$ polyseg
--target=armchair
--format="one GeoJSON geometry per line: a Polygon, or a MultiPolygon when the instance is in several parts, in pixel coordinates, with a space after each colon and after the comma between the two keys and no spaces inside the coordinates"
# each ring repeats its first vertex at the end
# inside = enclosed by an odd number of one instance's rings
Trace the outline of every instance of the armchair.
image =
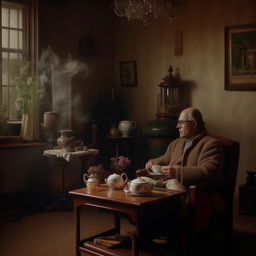
{"type": "MultiPolygon", "coordinates": [[[[188,189],[189,197],[189,203],[191,207],[191,215],[183,230],[182,249],[184,255],[191,255],[191,254],[197,245],[199,234],[206,230],[213,232],[214,228],[221,226],[222,231],[222,235],[224,235],[225,241],[225,245],[227,246],[231,245],[233,234],[233,199],[236,181],[239,159],[239,154],[240,146],[238,142],[222,136],[211,134],[215,138],[223,145],[224,153],[224,161],[222,177],[217,183],[207,183],[191,185],[188,189]],[[216,199],[223,203],[223,211],[217,213],[213,201],[216,199]]],[[[145,169],[141,169],[136,172],[137,177],[145,175],[145,169]]],[[[201,242],[198,246],[202,246],[201,242]]]]}
{"type": "Polygon", "coordinates": [[[224,151],[224,162],[222,179],[216,184],[205,184],[193,185],[189,187],[190,203],[192,210],[192,219],[189,228],[191,230],[185,230],[184,234],[184,244],[183,248],[188,251],[190,251],[192,245],[200,232],[206,229],[210,229],[210,232],[219,225],[222,229],[222,235],[224,235],[226,248],[229,249],[233,238],[233,200],[239,161],[239,155],[240,145],[238,142],[222,136],[210,134],[215,138],[223,145],[224,151]],[[213,195],[221,198],[224,203],[224,207],[223,212],[219,213],[214,210],[212,203],[213,195]],[[190,232],[190,236],[188,236],[188,232],[190,232]],[[193,241],[190,241],[191,237],[193,241]]]}

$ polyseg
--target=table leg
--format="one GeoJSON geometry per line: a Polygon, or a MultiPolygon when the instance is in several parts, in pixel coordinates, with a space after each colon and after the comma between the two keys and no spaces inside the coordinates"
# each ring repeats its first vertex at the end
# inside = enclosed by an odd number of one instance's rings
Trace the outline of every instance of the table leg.
{"type": "Polygon", "coordinates": [[[121,219],[119,215],[115,215],[115,225],[114,223],[116,231],[119,233],[120,233],[120,221],[121,219]]]}
{"type": "Polygon", "coordinates": [[[79,251],[80,241],[80,217],[81,207],[76,207],[74,206],[75,222],[75,229],[76,235],[75,233],[75,238],[76,244],[75,242],[76,248],[76,256],[81,256],[80,249],[79,251]]]}

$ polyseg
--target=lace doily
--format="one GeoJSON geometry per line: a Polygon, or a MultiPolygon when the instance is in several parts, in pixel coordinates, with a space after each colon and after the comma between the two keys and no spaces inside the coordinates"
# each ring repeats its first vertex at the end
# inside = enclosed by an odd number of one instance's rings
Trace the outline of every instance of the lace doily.
{"type": "Polygon", "coordinates": [[[59,158],[63,158],[67,161],[69,161],[73,158],[77,158],[83,156],[96,156],[99,152],[99,150],[97,149],[89,149],[85,151],[84,151],[66,152],[65,150],[61,149],[54,149],[50,150],[45,150],[44,152],[44,156],[55,156],[59,158]]]}

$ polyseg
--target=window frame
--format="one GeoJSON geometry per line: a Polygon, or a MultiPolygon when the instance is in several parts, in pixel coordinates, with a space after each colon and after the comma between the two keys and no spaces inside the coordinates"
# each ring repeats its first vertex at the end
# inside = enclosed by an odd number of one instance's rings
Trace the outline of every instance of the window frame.
{"type": "MultiPolygon", "coordinates": [[[[18,1],[6,0],[0,2],[1,12],[0,11],[1,29],[0,38],[1,42],[0,47],[1,45],[1,56],[3,51],[9,53],[13,52],[25,55],[20,60],[34,62],[33,71],[35,75],[37,72],[36,65],[38,58],[38,23],[37,19],[38,15],[38,7],[37,0],[22,0],[18,1]],[[22,8],[23,15],[25,14],[23,21],[24,32],[23,39],[23,46],[21,51],[18,49],[10,50],[10,48],[6,48],[2,48],[2,6],[13,7],[17,7],[22,8]]],[[[2,80],[2,56],[0,62],[1,67],[0,78],[0,104],[2,107],[2,87],[3,89],[2,80]]],[[[9,117],[9,108],[8,110],[8,124],[14,124],[21,123],[21,119],[11,120],[9,117]]],[[[8,86],[12,87],[8,82],[8,86]]]]}

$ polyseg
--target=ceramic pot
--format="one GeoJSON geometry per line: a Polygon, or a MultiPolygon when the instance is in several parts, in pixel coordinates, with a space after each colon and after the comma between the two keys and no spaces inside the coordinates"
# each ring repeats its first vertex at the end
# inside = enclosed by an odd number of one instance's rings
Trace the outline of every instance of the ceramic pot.
{"type": "Polygon", "coordinates": [[[114,126],[111,126],[110,131],[110,136],[112,137],[116,137],[120,135],[120,132],[118,128],[114,126]]]}
{"type": "Polygon", "coordinates": [[[144,135],[148,137],[165,138],[178,138],[179,136],[178,130],[176,127],[177,120],[153,120],[144,124],[143,127],[142,131],[144,135]]]}
{"type": "Polygon", "coordinates": [[[105,183],[110,187],[108,188],[115,189],[122,189],[126,183],[128,179],[128,177],[126,173],[122,173],[121,175],[114,173],[115,174],[111,174],[106,180],[105,178],[105,183]]]}
{"type": "Polygon", "coordinates": [[[147,194],[151,192],[154,187],[154,184],[150,182],[149,182],[141,177],[139,177],[131,181],[129,188],[129,191],[133,194],[139,195],[142,194],[147,194]]]}
{"type": "Polygon", "coordinates": [[[72,131],[70,130],[59,130],[59,131],[61,134],[59,138],[57,140],[57,144],[60,148],[64,149],[69,152],[73,151],[72,148],[72,143],[73,145],[72,141],[74,140],[74,137],[71,137],[72,131]]]}
{"type": "Polygon", "coordinates": [[[119,126],[118,127],[122,135],[122,137],[128,137],[130,135],[131,131],[135,129],[136,127],[136,122],[134,121],[123,120],[119,122],[119,126]]]}

